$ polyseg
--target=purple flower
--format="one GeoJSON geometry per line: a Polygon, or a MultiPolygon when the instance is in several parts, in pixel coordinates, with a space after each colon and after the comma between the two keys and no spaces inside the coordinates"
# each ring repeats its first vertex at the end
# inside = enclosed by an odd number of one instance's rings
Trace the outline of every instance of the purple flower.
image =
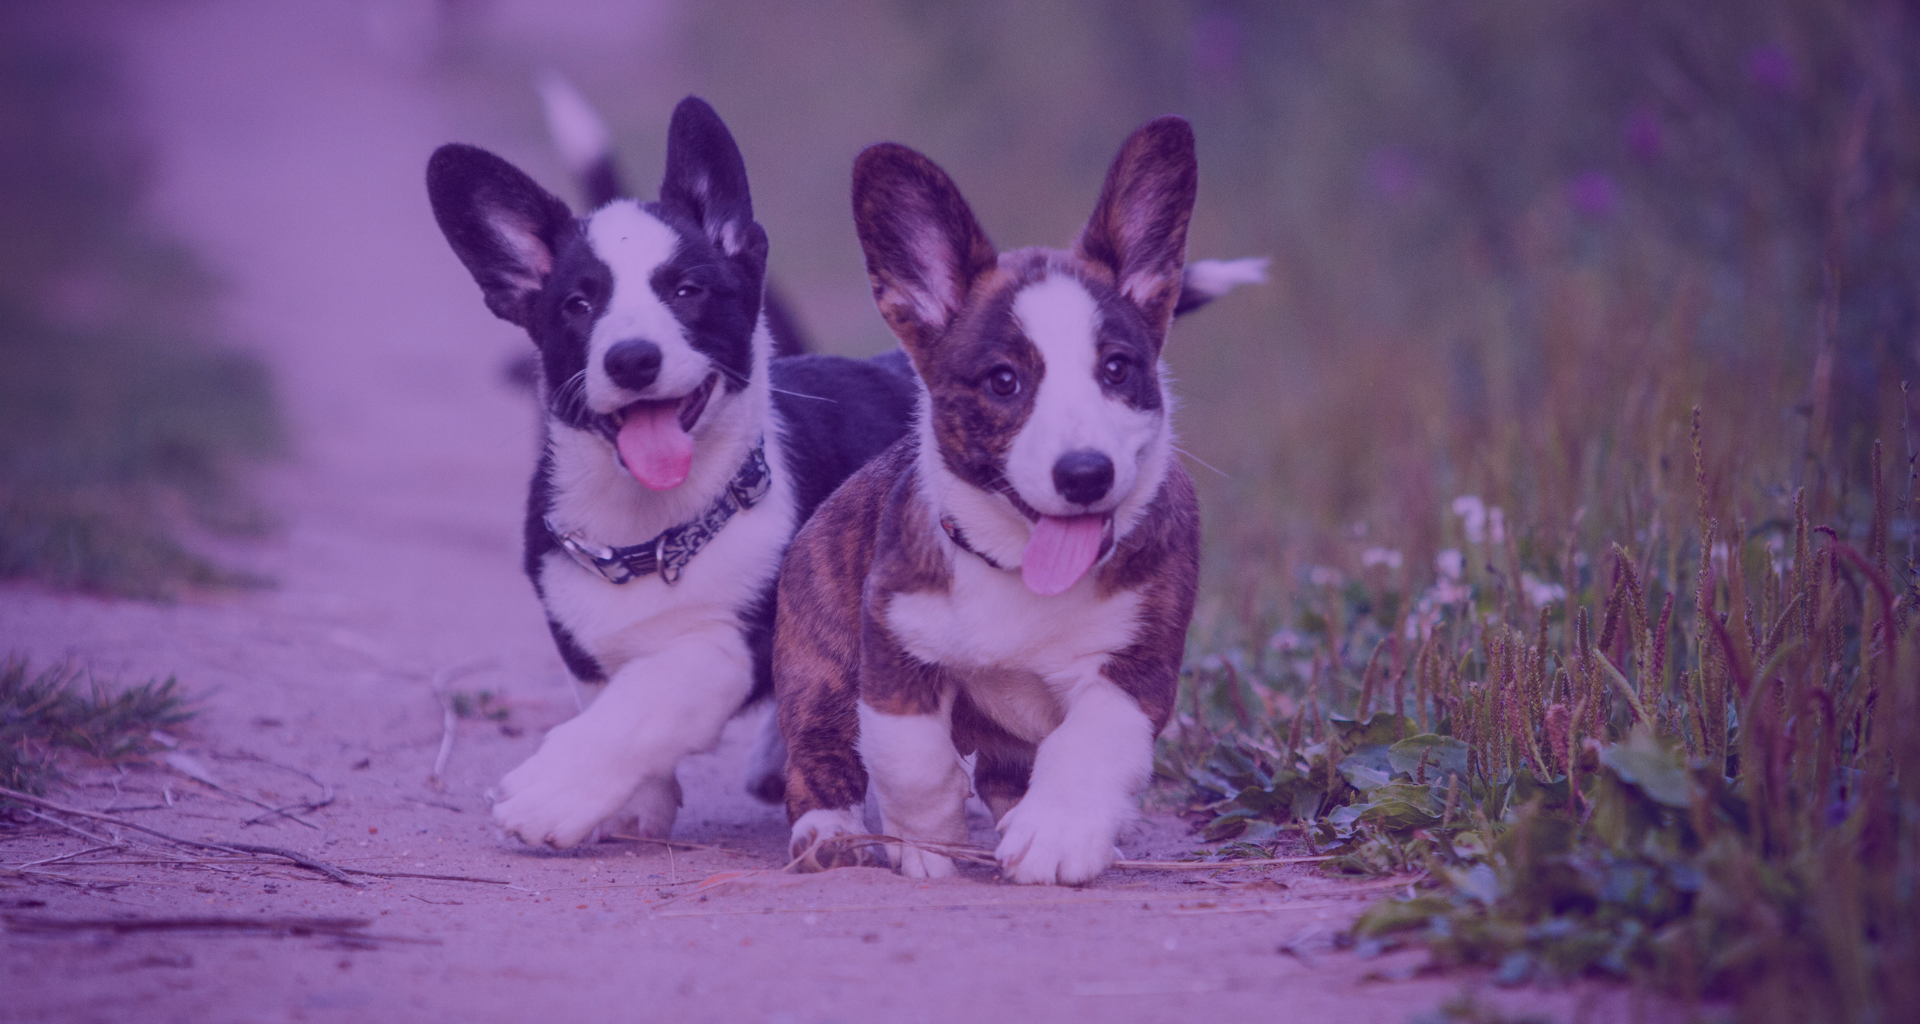
{"type": "Polygon", "coordinates": [[[1566,199],[1576,212],[1590,219],[1601,219],[1612,213],[1619,201],[1618,189],[1612,177],[1602,171],[1590,170],[1576,175],[1566,183],[1566,199]]]}
{"type": "Polygon", "coordinates": [[[1748,51],[1745,63],[1749,79],[1765,91],[1777,94],[1785,94],[1792,90],[1797,77],[1797,70],[1793,60],[1784,47],[1777,43],[1767,43],[1755,47],[1748,51]]]}
{"type": "Polygon", "coordinates": [[[1658,116],[1644,107],[1630,112],[1624,127],[1624,136],[1627,147],[1632,156],[1644,163],[1650,163],[1658,159],[1664,151],[1664,131],[1658,116]]]}

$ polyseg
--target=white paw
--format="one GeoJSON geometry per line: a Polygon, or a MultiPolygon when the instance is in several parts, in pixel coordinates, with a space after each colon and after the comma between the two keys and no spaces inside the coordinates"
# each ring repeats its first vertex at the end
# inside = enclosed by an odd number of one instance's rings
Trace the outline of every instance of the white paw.
{"type": "Polygon", "coordinates": [[[790,841],[790,856],[796,861],[798,870],[809,872],[847,866],[865,865],[875,863],[870,845],[832,841],[837,837],[866,834],[852,808],[842,809],[816,809],[807,812],[793,823],[790,841]]]}
{"type": "Polygon", "coordinates": [[[994,852],[1003,876],[1019,884],[1058,884],[1077,885],[1091,880],[1111,865],[1117,852],[1114,845],[1118,825],[1099,814],[1063,801],[1048,801],[1031,792],[1007,813],[998,826],[1003,838],[994,852]]]}
{"type": "Polygon", "coordinates": [[[598,823],[617,812],[639,783],[617,759],[606,756],[570,733],[578,719],[551,730],[536,754],[503,778],[494,791],[493,819],[502,829],[527,843],[565,849],[578,844],[598,823]]]}
{"type": "Polygon", "coordinates": [[[628,839],[634,837],[661,839],[668,838],[683,801],[682,791],[675,776],[645,778],[619,810],[595,827],[589,841],[628,839]]]}
{"type": "Polygon", "coordinates": [[[888,846],[888,852],[898,871],[903,877],[932,879],[949,877],[955,874],[956,868],[951,858],[909,846],[888,846]]]}

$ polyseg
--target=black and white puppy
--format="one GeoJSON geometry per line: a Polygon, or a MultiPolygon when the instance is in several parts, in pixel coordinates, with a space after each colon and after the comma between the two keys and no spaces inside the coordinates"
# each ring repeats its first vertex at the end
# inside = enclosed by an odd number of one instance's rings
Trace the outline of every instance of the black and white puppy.
{"type": "MultiPolygon", "coordinates": [[[[1019,883],[1082,883],[1105,869],[1151,769],[1152,742],[1171,714],[1198,575],[1199,521],[1193,484],[1174,455],[1162,347],[1181,297],[1186,239],[1197,179],[1192,131],[1183,119],[1153,120],[1129,137],[1110,169],[1093,214],[1071,251],[1034,248],[997,254],[950,178],[927,158],[898,144],[871,146],[856,161],[853,209],[876,300],[921,378],[915,428],[831,496],[796,537],[781,574],[774,666],[780,720],[789,745],[787,800],[793,854],[816,868],[850,858],[821,841],[860,832],[859,809],[871,781],[887,835],[934,846],[966,842],[967,755],[975,756],[971,786],[991,809],[1002,837],[995,854],[1004,875],[1019,883]]],[[[950,858],[913,844],[888,847],[903,874],[937,877],[954,871],[950,858]]]]}
{"type": "MultiPolygon", "coordinates": [[[[712,748],[729,717],[769,691],[775,577],[788,541],[815,506],[855,469],[903,434],[916,390],[898,353],[869,362],[811,355],[775,360],[761,304],[769,242],[753,215],[744,163],[732,136],[709,105],[690,96],[673,113],[659,201],[616,200],[582,218],[509,163],[477,147],[446,145],[428,163],[428,188],[436,220],[495,314],[526,329],[537,348],[545,443],[531,486],[525,527],[525,563],[568,669],[599,693],[579,716],[550,731],[533,757],[504,777],[495,791],[494,820],[525,841],[568,848],[622,810],[642,835],[666,835],[681,801],[674,768],[685,755],[712,748]]],[[[749,787],[777,801],[783,756],[775,749],[749,787]]]]}

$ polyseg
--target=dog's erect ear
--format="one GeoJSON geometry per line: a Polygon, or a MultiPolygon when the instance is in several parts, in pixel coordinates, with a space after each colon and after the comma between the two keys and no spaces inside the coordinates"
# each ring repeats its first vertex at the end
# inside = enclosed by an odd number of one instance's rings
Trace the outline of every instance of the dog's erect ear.
{"type": "Polygon", "coordinates": [[[732,135],[711,106],[696,96],[688,96],[675,108],[669,129],[665,176],[660,191],[661,204],[690,216],[717,247],[730,256],[757,255],[764,260],[766,245],[765,233],[755,224],[745,163],[732,135]]]}
{"type": "Polygon", "coordinates": [[[1181,292],[1187,233],[1198,184],[1193,130],[1183,118],[1166,116],[1147,123],[1126,140],[1109,171],[1094,212],[1075,246],[1080,257],[1111,269],[1118,290],[1140,310],[1157,337],[1164,335],[1181,292]]]}
{"type": "Polygon", "coordinates": [[[998,265],[998,254],[951,179],[928,158],[904,146],[884,142],[865,149],[855,161],[852,193],[854,216],[876,302],[885,320],[917,361],[943,333],[961,309],[975,280],[998,265]]]}
{"type": "Polygon", "coordinates": [[[430,159],[426,178],[435,218],[452,248],[482,289],[488,308],[501,318],[524,327],[530,326],[531,300],[540,291],[552,267],[555,250],[565,231],[573,230],[574,216],[567,206],[505,160],[477,147],[455,144],[440,147],[430,159]]]}

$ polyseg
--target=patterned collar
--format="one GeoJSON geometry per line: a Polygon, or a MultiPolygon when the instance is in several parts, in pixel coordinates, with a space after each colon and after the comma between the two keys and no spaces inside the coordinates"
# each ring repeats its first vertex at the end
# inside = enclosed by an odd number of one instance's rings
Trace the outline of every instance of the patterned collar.
{"type": "Polygon", "coordinates": [[[665,583],[677,583],[686,565],[736,513],[747,510],[762,500],[771,488],[771,477],[762,442],[756,444],[724,492],[697,519],[669,528],[647,542],[623,547],[604,547],[587,542],[579,533],[563,531],[549,514],[543,521],[553,540],[580,565],[616,585],[658,572],[665,583]]]}
{"type": "Polygon", "coordinates": [[[958,548],[975,556],[994,569],[1005,571],[1005,567],[989,556],[970,545],[956,520],[949,514],[943,513],[939,518],[939,523],[950,539],[958,548]]]}
{"type": "MultiPolygon", "coordinates": [[[[940,526],[954,544],[960,549],[975,556],[996,570],[1006,571],[1006,568],[991,557],[970,545],[957,521],[948,513],[942,513],[939,518],[940,526]]],[[[1115,544],[1114,525],[1110,515],[1106,522],[1103,536],[1096,560],[1103,559],[1112,551],[1115,544]]]]}

